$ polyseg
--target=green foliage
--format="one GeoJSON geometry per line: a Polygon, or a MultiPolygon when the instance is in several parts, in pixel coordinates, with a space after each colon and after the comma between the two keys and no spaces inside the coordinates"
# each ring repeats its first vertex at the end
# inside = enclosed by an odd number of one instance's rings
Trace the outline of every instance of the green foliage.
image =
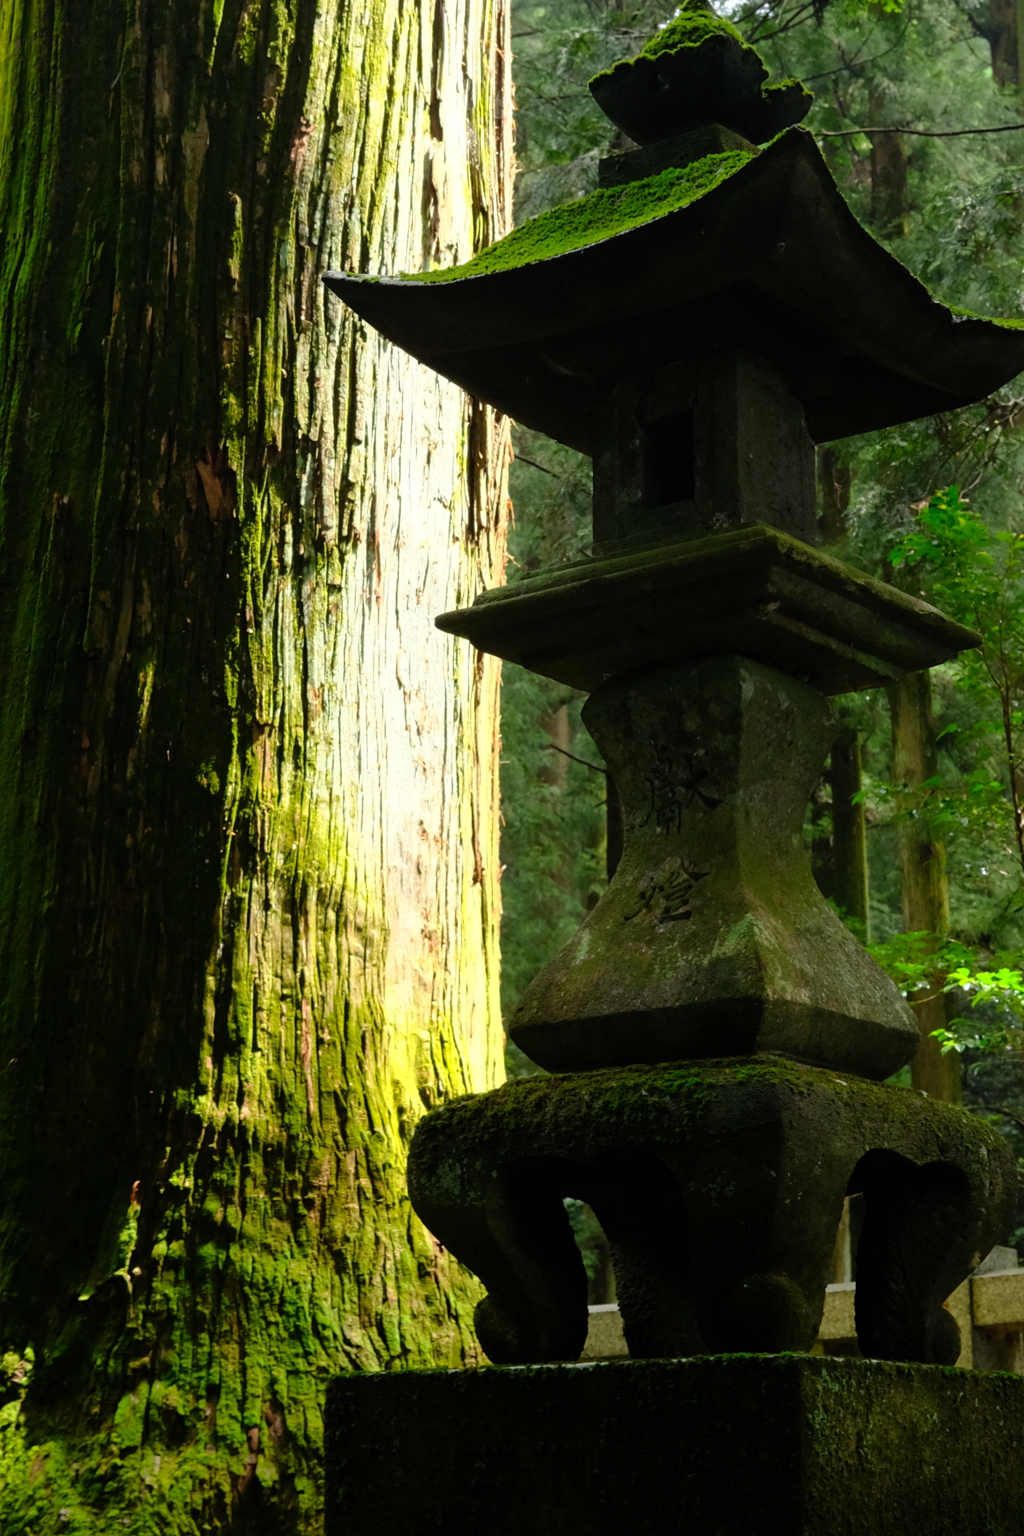
{"type": "MultiPolygon", "coordinates": [[[[939,738],[937,777],[910,795],[891,782],[889,728],[884,702],[854,701],[862,742],[871,880],[872,929],[885,939],[902,926],[896,843],[900,815],[920,820],[946,845],[953,933],[983,953],[1021,948],[1020,851],[1014,828],[1014,778],[1008,758],[1002,708],[988,662],[1010,674],[1019,645],[1012,635],[1015,562],[997,548],[999,535],[1018,527],[1022,460],[1019,388],[1011,385],[974,407],[853,439],[839,446],[854,479],[847,538],[837,554],[939,605],[985,633],[986,647],[932,673],[939,738]],[[969,548],[971,529],[947,527],[940,540],[921,513],[954,481],[975,499],[991,565],[985,570],[985,544],[969,548]],[[923,535],[929,546],[895,566],[888,556],[911,535],[923,535]],[[989,630],[1002,602],[1002,639],[989,630]]],[[[863,124],[957,130],[1019,119],[1019,103],[993,81],[988,44],[958,7],[933,0],[913,0],[898,17],[885,18],[876,7],[829,7],[791,27],[788,13],[769,5],[750,14],[750,36],[774,68],[798,73],[812,84],[817,98],[807,123],[814,131],[841,132],[863,124]]],[[[1019,250],[1024,139],[1008,134],[941,139],[905,138],[906,233],[891,242],[893,252],[929,286],[960,308],[1021,313],[1019,250]]],[[[820,140],[831,168],[857,216],[878,228],[877,185],[885,170],[877,138],[855,136],[820,140]]]]}
{"type": "Polygon", "coordinates": [[[969,974],[975,961],[974,951],[955,939],[943,938],[926,932],[897,933],[889,938],[868,945],[868,951],[911,1001],[920,1001],[923,995],[936,986],[936,978],[953,969],[969,974]]]}
{"type": "MultiPolygon", "coordinates": [[[[905,4],[839,3],[789,7],[774,2],[731,12],[776,74],[799,76],[816,94],[806,125],[817,134],[847,134],[854,128],[878,126],[943,131],[992,126],[1020,119],[1017,99],[993,80],[989,46],[981,32],[987,20],[948,0],[905,0],[905,4]]],[[[894,252],[932,291],[972,311],[1002,314],[1020,311],[1020,216],[1024,179],[1024,134],[906,139],[907,218],[894,252]]],[[[819,139],[832,172],[857,216],[880,232],[878,141],[868,135],[819,139]]]]}
{"type": "Polygon", "coordinates": [[[528,673],[509,669],[502,690],[502,828],[503,900],[502,994],[505,1019],[537,969],[571,937],[602,887],[602,824],[606,784],[598,752],[578,721],[582,697],[574,691],[528,673]],[[566,747],[584,761],[564,757],[548,731],[557,731],[564,710],[566,747]],[[588,760],[599,766],[596,770],[583,765],[588,760]]]}
{"type": "MultiPolygon", "coordinates": [[[[915,818],[946,846],[950,882],[952,930],[972,950],[968,961],[947,955],[945,969],[968,963],[972,974],[987,963],[976,955],[1020,952],[1024,895],[1020,835],[1021,688],[1024,669],[1024,551],[1011,498],[1003,495],[997,470],[1008,476],[1017,468],[1015,442],[1000,426],[992,425],[990,446],[975,414],[964,412],[956,426],[963,459],[971,460],[995,515],[983,519],[956,486],[937,492],[911,506],[895,504],[896,516],[885,531],[876,524],[860,549],[872,546],[905,585],[982,634],[982,645],[933,673],[939,728],[939,772],[912,791],[891,783],[884,765],[866,785],[864,797],[872,811],[874,854],[884,853],[878,832],[893,833],[900,818],[915,818]]],[[[884,448],[876,434],[874,468],[885,473],[884,448]]],[[[995,1016],[985,1039],[1002,1039],[995,1016]]],[[[896,473],[901,476],[912,459],[909,452],[896,473]]],[[[969,1027],[960,1033],[966,1043],[973,1037],[969,1027]]],[[[876,856],[876,873],[885,866],[876,856]]],[[[883,922],[880,933],[892,934],[883,922]]]]}
{"type": "Polygon", "coordinates": [[[518,108],[516,153],[520,169],[516,187],[516,224],[535,214],[588,193],[596,187],[598,156],[623,145],[589,93],[588,79],[622,59],[634,55],[665,22],[671,8],[656,0],[645,0],[630,9],[608,9],[602,0],[567,0],[554,6],[547,0],[516,0],[513,16],[514,68],[518,108]]]}
{"type": "Polygon", "coordinates": [[[948,1029],[933,1032],[942,1045],[943,1052],[973,1050],[989,1052],[1010,1051],[1020,1052],[1024,1045],[1024,971],[1018,968],[1021,956],[1001,957],[1018,964],[1001,964],[997,970],[974,970],[969,966],[959,966],[950,971],[946,979],[945,991],[960,991],[968,1001],[970,1008],[980,1010],[976,1020],[959,1016],[952,1019],[948,1029]]]}
{"type": "MultiPolygon", "coordinates": [[[[1015,528],[991,529],[954,486],[933,496],[919,511],[917,525],[890,551],[889,560],[897,569],[909,565],[925,566],[936,605],[981,633],[980,647],[962,654],[955,663],[957,683],[979,708],[971,733],[977,758],[977,768],[963,782],[955,804],[965,825],[999,826],[1010,815],[1007,841],[1018,862],[1024,880],[1024,806],[1022,802],[1022,753],[1024,749],[1024,533],[1015,528]]],[[[950,797],[940,781],[926,785],[948,816],[950,797]]]]}
{"type": "Polygon", "coordinates": [[[960,1007],[971,1009],[972,1018],[959,1014],[951,1019],[947,1028],[933,1031],[945,1054],[951,1051],[1018,1052],[1024,1049],[1024,973],[1020,954],[995,954],[986,968],[979,968],[979,958],[975,951],[957,940],[924,932],[901,933],[868,946],[870,953],[913,1004],[939,991],[953,994],[960,1007]]]}

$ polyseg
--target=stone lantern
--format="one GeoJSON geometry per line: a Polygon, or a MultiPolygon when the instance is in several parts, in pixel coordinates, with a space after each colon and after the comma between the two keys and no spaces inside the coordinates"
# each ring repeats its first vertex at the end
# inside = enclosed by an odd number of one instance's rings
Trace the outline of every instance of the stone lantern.
{"type": "MultiPolygon", "coordinates": [[[[688,9],[641,53],[591,82],[598,104],[640,146],[603,160],[597,192],[531,221],[460,268],[394,278],[328,274],[326,285],[389,339],[490,405],[594,458],[593,543],[585,558],[488,592],[437,624],[481,649],[591,693],[583,714],[623,798],[625,839],[620,867],[578,933],[531,983],[510,1026],[517,1045],[551,1073],[446,1105],[421,1121],[410,1152],[409,1192],[423,1222],[487,1287],[476,1320],[481,1346],[496,1365],[537,1366],[578,1360],[587,1330],[586,1279],[562,1203],[569,1196],[589,1202],[609,1239],[630,1361],[571,1389],[549,1372],[478,1389],[498,1417],[501,1391],[563,1448],[564,1392],[589,1393],[587,1413],[608,1414],[645,1362],[673,1362],[650,1389],[665,1410],[682,1379],[743,1353],[758,1357],[745,1390],[756,1392],[791,1351],[803,1372],[864,1365],[811,1357],[844,1196],[865,1195],[856,1289],[857,1342],[871,1360],[951,1366],[960,1354],[957,1325],[942,1303],[1003,1235],[1014,1207],[1016,1172],[1003,1139],[966,1111],[883,1083],[916,1052],[919,1029],[900,995],[818,893],[803,844],[804,811],[837,727],[829,696],[888,683],[973,647],[979,638],[927,605],[815,549],[814,444],[973,403],[1024,369],[1024,330],[942,306],[852,217],[801,118],[811,99],[796,81],[769,87],[758,55],[709,10],[688,9]]],[[[358,1421],[404,1456],[401,1395],[443,1419],[447,1392],[466,1442],[480,1449],[469,1387],[342,1380],[332,1401],[335,1431],[348,1446],[358,1421]]],[[[495,1496],[488,1531],[530,1527],[530,1506],[495,1496]]],[[[359,1532],[358,1498],[343,1490],[338,1508],[359,1532]]],[[[683,1530],[660,1508],[649,1529],[683,1530]]],[[[718,1505],[707,1530],[732,1529],[718,1505]]]]}

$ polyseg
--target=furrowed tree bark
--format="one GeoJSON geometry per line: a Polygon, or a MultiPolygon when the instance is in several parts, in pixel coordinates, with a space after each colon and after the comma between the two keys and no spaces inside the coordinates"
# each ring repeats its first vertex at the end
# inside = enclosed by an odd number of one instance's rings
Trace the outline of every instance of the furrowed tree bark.
{"type": "MultiPolygon", "coordinates": [[[[914,791],[936,773],[936,751],[930,673],[910,673],[888,690],[893,744],[893,777],[908,813],[897,822],[904,926],[906,932],[925,932],[941,937],[949,929],[949,897],[943,844],[931,836],[925,815],[913,812],[914,791]]],[[[945,1027],[948,1021],[947,996],[942,990],[945,977],[937,970],[926,996],[912,1005],[920,1026],[921,1041],[911,1066],[912,1085],[938,1099],[961,1102],[960,1058],[953,1052],[943,1055],[931,1032],[945,1027]]]]}
{"type": "Polygon", "coordinates": [[[0,1386],[0,1532],[291,1533],[319,1531],[321,1407],[326,1380],[337,1370],[475,1361],[470,1317],[477,1290],[415,1221],[404,1195],[404,1148],[424,1107],[498,1081],[501,1038],[497,996],[496,670],[433,630],[432,617],[501,578],[505,508],[505,424],[370,334],[320,287],[325,268],[395,271],[460,261],[505,230],[511,164],[506,0],[163,0],[0,0],[0,1386]]]}

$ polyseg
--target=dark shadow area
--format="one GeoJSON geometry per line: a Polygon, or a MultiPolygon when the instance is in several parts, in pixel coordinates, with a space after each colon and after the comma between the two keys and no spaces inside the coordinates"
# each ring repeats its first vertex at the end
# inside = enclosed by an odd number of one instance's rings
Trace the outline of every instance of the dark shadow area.
{"type": "Polygon", "coordinates": [[[681,411],[650,423],[644,431],[642,496],[644,508],[653,509],[693,499],[695,495],[695,456],[693,411],[681,411]]]}

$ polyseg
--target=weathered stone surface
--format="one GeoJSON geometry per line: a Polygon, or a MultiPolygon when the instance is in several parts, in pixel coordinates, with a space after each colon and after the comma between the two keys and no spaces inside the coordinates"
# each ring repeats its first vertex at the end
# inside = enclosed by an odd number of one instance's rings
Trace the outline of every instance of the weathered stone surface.
{"type": "Polygon", "coordinates": [[[673,367],[637,376],[614,386],[609,393],[609,430],[594,459],[593,490],[594,553],[613,554],[618,546],[638,539],[668,541],[765,523],[812,544],[816,542],[814,446],[807,432],[802,406],[767,361],[746,354],[720,351],[673,367]]]}
{"type": "Polygon", "coordinates": [[[828,1286],[826,1293],[825,1306],[818,1334],[818,1341],[856,1341],[855,1310],[855,1282],[845,1282],[828,1286]]]}
{"type": "Polygon", "coordinates": [[[531,983],[512,1017],[510,1033],[518,1046],[542,1066],[559,1071],[632,1063],[768,1051],[870,1077],[886,1078],[912,1057],[918,1042],[918,1025],[895,987],[834,913],[814,883],[803,837],[804,811],[836,726],[825,696],[792,678],[736,656],[719,656],[686,666],[639,671],[603,686],[586,704],[583,717],[612,772],[623,805],[624,849],[614,878],[577,933],[531,983]]]}
{"type": "Polygon", "coordinates": [[[634,1358],[716,1351],[810,1349],[817,1334],[844,1195],[863,1193],[866,1213],[858,1251],[857,1328],[862,1354],[952,1364],[960,1350],[957,1325],[942,1305],[1004,1232],[1014,1210],[1016,1178],[1013,1156],[997,1132],[958,1107],[836,1073],[761,1057],[737,1061],[691,1062],[513,1081],[488,1094],[452,1102],[420,1121],[409,1153],[409,1188],[414,1207],[429,1230],[482,1280],[489,1294],[477,1309],[477,1334],[490,1359],[509,1364],[579,1359],[588,1325],[585,1272],[562,1202],[568,1196],[590,1204],[609,1240],[627,1343],[634,1358]]]}
{"type": "Polygon", "coordinates": [[[588,1307],[588,1329],[580,1361],[628,1358],[628,1351],[623,1334],[621,1313],[616,1303],[588,1307]]]}
{"type": "Polygon", "coordinates": [[[844,567],[840,562],[769,527],[758,526],[607,559],[582,562],[483,593],[470,608],[445,613],[435,621],[440,629],[467,638],[479,649],[585,691],[592,691],[612,676],[641,667],[732,651],[796,676],[828,694],[866,689],[932,666],[980,643],[980,636],[897,589],[844,567]]]}
{"type": "MultiPolygon", "coordinates": [[[[981,1370],[1009,1370],[1024,1375],[1024,1270],[1015,1265],[995,1269],[992,1254],[943,1303],[958,1324],[962,1349],[955,1362],[956,1366],[981,1370]]],[[[856,1287],[853,1281],[828,1284],[822,1317],[814,1347],[816,1353],[859,1356],[855,1315],[856,1287]]],[[[629,1358],[618,1303],[588,1307],[589,1325],[581,1361],[629,1358]]],[[[995,1248],[993,1254],[1009,1252],[1016,1261],[1016,1250],[995,1248]]]]}
{"type": "Polygon", "coordinates": [[[981,1328],[1003,1328],[1013,1331],[1024,1331],[1024,1269],[1014,1268],[977,1277],[972,1288],[972,1298],[975,1324],[981,1328]]]}
{"type": "Polygon", "coordinates": [[[1006,1375],[821,1357],[761,1355],[461,1372],[412,1372],[338,1377],[329,1388],[326,1417],[327,1536],[471,1536],[564,1536],[576,1530],[604,1536],[742,1536],[1019,1536],[1022,1439],[1024,1435],[1024,1379],[1006,1375]]]}
{"type": "MultiPolygon", "coordinates": [[[[1009,1370],[1024,1374],[1024,1269],[1018,1267],[1016,1250],[997,1247],[982,1263],[944,1302],[957,1324],[961,1338],[961,1352],[955,1364],[981,1370],[1009,1370]],[[1014,1262],[1009,1265],[995,1256],[1010,1253],[1014,1262]]],[[[853,1283],[829,1286],[818,1340],[828,1352],[857,1353],[855,1310],[856,1288],[853,1283]]],[[[596,1348],[591,1348],[589,1335],[584,1357],[605,1358],[614,1353],[614,1329],[608,1314],[602,1318],[603,1331],[594,1331],[596,1348]]],[[[618,1352],[625,1352],[624,1340],[618,1352]]]]}

